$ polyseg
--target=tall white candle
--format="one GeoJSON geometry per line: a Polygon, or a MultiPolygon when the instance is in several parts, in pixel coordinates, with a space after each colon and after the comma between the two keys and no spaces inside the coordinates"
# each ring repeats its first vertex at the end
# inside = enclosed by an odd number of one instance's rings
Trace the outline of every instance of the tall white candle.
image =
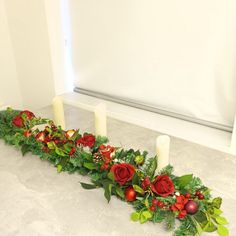
{"type": "Polygon", "coordinates": [[[103,136],[107,136],[107,132],[106,111],[106,104],[104,103],[99,103],[95,108],[95,114],[94,112],[95,118],[95,134],[98,135],[103,136]]]}
{"type": "Polygon", "coordinates": [[[156,172],[156,174],[163,168],[167,166],[169,163],[169,153],[170,141],[170,137],[167,135],[161,135],[157,137],[156,142],[156,146],[157,160],[158,166],[156,172]]]}
{"type": "Polygon", "coordinates": [[[54,97],[54,98],[52,102],[53,107],[54,119],[55,124],[59,126],[60,125],[62,129],[65,129],[65,123],[64,110],[63,101],[61,97],[58,96],[54,97]]]}
{"type": "Polygon", "coordinates": [[[235,116],[233,128],[231,139],[231,149],[236,155],[236,116],[235,116]]]}

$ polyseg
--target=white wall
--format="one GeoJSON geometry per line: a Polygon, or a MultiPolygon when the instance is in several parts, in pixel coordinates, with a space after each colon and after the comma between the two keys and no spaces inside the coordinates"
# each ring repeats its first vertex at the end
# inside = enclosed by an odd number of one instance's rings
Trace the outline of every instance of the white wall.
{"type": "Polygon", "coordinates": [[[40,0],[6,0],[5,3],[9,27],[16,63],[16,68],[22,96],[23,104],[29,108],[35,108],[44,106],[50,104],[55,94],[52,70],[48,31],[45,10],[44,1],[40,0]]]}
{"type": "Polygon", "coordinates": [[[20,108],[22,107],[22,98],[21,94],[18,80],[17,75],[14,54],[11,42],[8,25],[7,20],[7,16],[6,16],[4,0],[0,0],[0,104],[3,103],[6,105],[11,105],[15,107],[20,108]]]}

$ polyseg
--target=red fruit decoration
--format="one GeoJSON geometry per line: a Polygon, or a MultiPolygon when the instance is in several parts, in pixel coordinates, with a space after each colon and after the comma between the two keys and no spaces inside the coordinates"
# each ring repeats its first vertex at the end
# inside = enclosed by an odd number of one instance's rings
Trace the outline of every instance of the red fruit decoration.
{"type": "Polygon", "coordinates": [[[127,201],[131,202],[135,200],[136,200],[136,193],[133,187],[131,186],[127,188],[126,187],[125,193],[125,197],[127,201]]]}
{"type": "Polygon", "coordinates": [[[164,202],[160,201],[158,201],[157,206],[161,208],[165,207],[164,206],[164,202]]]}
{"type": "Polygon", "coordinates": [[[153,199],[152,202],[153,207],[154,206],[158,206],[158,202],[160,202],[156,199],[153,199]]]}
{"type": "Polygon", "coordinates": [[[203,200],[205,197],[201,192],[198,196],[199,201],[200,200],[203,200]]]}
{"type": "Polygon", "coordinates": [[[153,212],[157,211],[156,210],[156,206],[152,205],[153,206],[150,206],[149,210],[153,212]]]}
{"type": "Polygon", "coordinates": [[[196,213],[198,210],[198,206],[196,202],[192,200],[189,200],[185,206],[185,209],[188,214],[192,214],[192,215],[196,213]]]}

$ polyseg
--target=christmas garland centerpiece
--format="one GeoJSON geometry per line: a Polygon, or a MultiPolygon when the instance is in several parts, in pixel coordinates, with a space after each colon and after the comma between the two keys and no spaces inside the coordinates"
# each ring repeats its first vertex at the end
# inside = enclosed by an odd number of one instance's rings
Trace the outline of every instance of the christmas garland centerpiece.
{"type": "Polygon", "coordinates": [[[211,197],[209,188],[203,185],[201,180],[191,174],[180,176],[173,175],[173,167],[169,165],[163,169],[156,176],[157,161],[156,157],[147,157],[147,151],[142,152],[131,149],[127,150],[109,145],[107,138],[86,133],[82,134],[77,130],[63,130],[60,126],[56,126],[52,120],[36,117],[31,111],[18,111],[9,109],[0,112],[0,138],[9,144],[20,148],[23,155],[29,152],[39,156],[41,159],[50,161],[56,168],[58,172],[65,171],[72,173],[76,172],[82,175],[88,175],[91,179],[91,183],[81,183],[81,186],[86,189],[103,188],[105,197],[109,203],[112,195],[116,196],[120,199],[127,202],[133,206],[135,210],[131,215],[131,220],[143,223],[150,221],[154,223],[159,223],[163,222],[168,230],[173,230],[173,235],[178,236],[190,235],[199,236],[204,232],[212,232],[217,231],[220,236],[225,236],[229,235],[226,225],[228,224],[227,220],[222,216],[221,205],[222,200],[220,197],[214,198],[211,197]],[[181,223],[175,226],[176,219],[181,223]]]}

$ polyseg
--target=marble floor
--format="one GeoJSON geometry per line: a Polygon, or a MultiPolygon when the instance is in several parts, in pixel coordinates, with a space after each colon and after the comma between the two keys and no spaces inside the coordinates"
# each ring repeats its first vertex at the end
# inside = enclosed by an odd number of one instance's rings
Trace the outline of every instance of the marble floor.
{"type": "MultiPolygon", "coordinates": [[[[145,224],[134,223],[129,220],[129,216],[132,211],[132,207],[120,201],[113,197],[109,205],[104,198],[103,191],[99,189],[87,191],[80,187],[79,181],[88,181],[88,178],[76,174],[70,175],[66,173],[58,174],[55,168],[47,162],[42,161],[30,154],[22,157],[20,152],[12,147],[5,145],[3,141],[0,142],[0,236],[7,236],[83,236],[93,236],[102,235],[106,236],[145,235],[152,236],[156,235],[167,236],[173,234],[164,230],[162,225],[155,225],[150,222],[145,224]]],[[[211,187],[213,196],[222,196],[224,215],[230,220],[230,235],[236,235],[236,157],[176,138],[171,137],[170,161],[175,168],[176,175],[191,173],[202,178],[205,185],[211,187]]],[[[149,151],[150,156],[155,153],[155,138],[160,133],[113,119],[108,119],[108,135],[111,143],[126,148],[130,147],[149,151]]],[[[93,121],[93,114],[87,111],[68,106],[65,107],[67,129],[80,127],[82,131],[94,132],[93,121]]],[[[35,113],[44,117],[52,118],[52,110],[50,106],[35,113]]]]}

